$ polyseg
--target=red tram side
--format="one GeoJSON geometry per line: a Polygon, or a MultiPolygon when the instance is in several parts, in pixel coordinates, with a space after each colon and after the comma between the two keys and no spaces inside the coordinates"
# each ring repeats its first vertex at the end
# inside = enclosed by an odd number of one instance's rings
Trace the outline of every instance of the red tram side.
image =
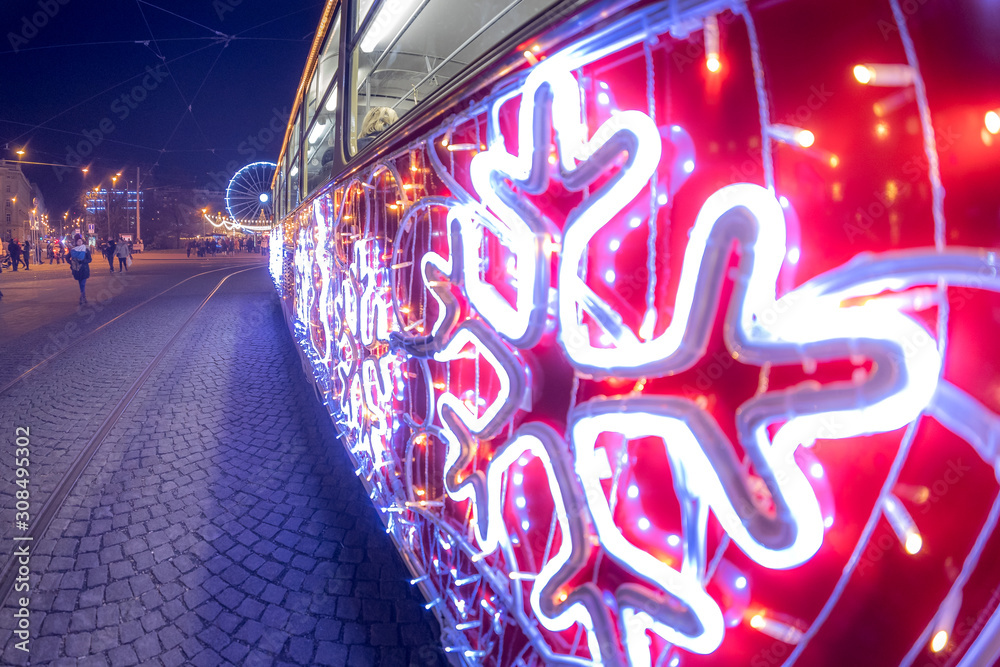
{"type": "Polygon", "coordinates": [[[981,84],[996,74],[996,21],[975,8],[953,13],[943,0],[857,2],[487,2],[469,5],[437,0],[329,2],[302,78],[274,184],[279,222],[271,234],[271,271],[302,358],[377,509],[441,624],[446,650],[465,663],[492,665],[991,665],[1000,655],[999,355],[990,338],[1000,306],[997,265],[1000,149],[991,121],[1000,93],[981,84]]]}

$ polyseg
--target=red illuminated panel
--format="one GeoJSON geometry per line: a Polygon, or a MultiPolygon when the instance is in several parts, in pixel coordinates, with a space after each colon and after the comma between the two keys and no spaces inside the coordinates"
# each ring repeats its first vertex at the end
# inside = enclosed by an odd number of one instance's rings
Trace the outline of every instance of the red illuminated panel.
{"type": "Polygon", "coordinates": [[[668,18],[656,5],[553,52],[531,51],[517,80],[499,82],[496,94],[357,178],[326,192],[276,232],[272,262],[304,353],[374,501],[443,624],[446,648],[482,664],[780,665],[990,664],[995,657],[983,639],[996,629],[1000,554],[996,533],[1000,387],[992,333],[1000,309],[996,223],[987,231],[970,206],[998,209],[997,193],[970,176],[966,164],[1000,167],[985,102],[960,116],[936,67],[920,67],[921,33],[910,34],[905,6],[787,2],[735,13],[668,18]],[[971,114],[981,126],[972,134],[948,130],[971,114]]]}

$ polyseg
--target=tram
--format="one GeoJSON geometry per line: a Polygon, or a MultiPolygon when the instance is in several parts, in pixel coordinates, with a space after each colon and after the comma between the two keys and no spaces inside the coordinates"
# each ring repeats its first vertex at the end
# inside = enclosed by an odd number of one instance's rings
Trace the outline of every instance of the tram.
{"type": "Polygon", "coordinates": [[[326,6],[299,85],[273,184],[277,223],[271,231],[270,270],[303,362],[373,502],[440,624],[445,651],[460,662],[501,667],[528,665],[993,665],[1000,655],[999,351],[993,341],[1000,301],[997,265],[1000,149],[995,39],[1000,25],[983,3],[912,0],[805,1],[331,0],[326,6]]]}

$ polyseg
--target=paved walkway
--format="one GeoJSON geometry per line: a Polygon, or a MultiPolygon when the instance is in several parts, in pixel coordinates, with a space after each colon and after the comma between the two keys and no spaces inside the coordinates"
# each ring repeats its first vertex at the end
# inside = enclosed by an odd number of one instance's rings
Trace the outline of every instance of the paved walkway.
{"type": "MultiPolygon", "coordinates": [[[[393,666],[445,664],[437,643],[437,628],[387,536],[326,416],[305,380],[265,269],[260,266],[229,280],[170,348],[109,433],[44,536],[34,544],[31,562],[31,652],[15,649],[15,593],[0,612],[0,660],[3,664],[112,665],[308,665],[393,666]]],[[[61,359],[0,397],[0,416],[6,424],[32,426],[32,485],[44,499],[137,375],[226,272],[199,277],[115,322],[68,350],[61,359]]],[[[0,492],[3,502],[1,563],[12,553],[12,456],[3,455],[0,492]]]]}

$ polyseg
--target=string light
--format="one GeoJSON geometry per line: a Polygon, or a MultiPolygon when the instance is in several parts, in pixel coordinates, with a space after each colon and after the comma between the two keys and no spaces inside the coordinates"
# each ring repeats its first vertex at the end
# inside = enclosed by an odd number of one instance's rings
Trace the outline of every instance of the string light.
{"type": "Polygon", "coordinates": [[[767,616],[763,611],[752,616],[749,623],[752,628],[772,638],[787,644],[795,645],[801,641],[803,634],[801,630],[790,623],[784,622],[767,616]]]}
{"type": "Polygon", "coordinates": [[[815,135],[809,130],[785,124],[772,124],[769,129],[771,137],[784,143],[795,145],[805,148],[811,147],[815,142],[815,135]]]}
{"type": "Polygon", "coordinates": [[[985,115],[984,123],[987,131],[994,136],[1000,133],[1000,115],[997,110],[990,110],[985,115]]]}
{"type": "Polygon", "coordinates": [[[706,57],[705,61],[707,70],[712,73],[718,73],[721,69],[720,41],[720,37],[718,21],[716,15],[711,15],[705,18],[704,27],[704,38],[706,57]]]}
{"type": "MultiPolygon", "coordinates": [[[[826,462],[801,463],[794,458],[819,438],[833,440],[894,431],[917,417],[935,397],[943,363],[935,342],[901,304],[882,297],[884,292],[979,276],[964,251],[890,253],[844,265],[778,296],[778,277],[804,258],[798,241],[785,238],[789,200],[756,185],[738,182],[710,193],[699,210],[683,254],[674,303],[638,311],[628,325],[618,307],[598,295],[621,279],[607,253],[634,247],[638,229],[656,213],[626,206],[648,188],[659,207],[670,203],[664,188],[654,188],[657,169],[676,176],[695,172],[693,151],[664,168],[660,147],[666,145],[652,117],[635,110],[618,111],[590,134],[577,74],[593,55],[581,46],[539,60],[537,45],[523,54],[532,67],[519,86],[486,100],[487,143],[464,143],[416,144],[409,155],[411,172],[425,155],[448,192],[386,205],[405,219],[390,249],[372,240],[386,208],[327,211],[317,198],[308,225],[295,222],[272,231],[272,276],[281,284],[286,253],[292,273],[297,341],[309,356],[364,479],[399,539],[404,514],[423,527],[461,524],[453,541],[437,531],[432,553],[464,552],[478,573],[465,577],[443,560],[433,560],[437,572],[451,572],[456,587],[506,574],[526,601],[502,609],[505,620],[533,628],[532,642],[545,659],[545,634],[580,626],[595,664],[613,664],[617,637],[634,664],[650,664],[651,633],[683,650],[707,655],[721,646],[730,616],[706,590],[713,578],[744,592],[751,581],[709,560],[702,517],[713,514],[726,538],[760,568],[789,569],[811,561],[834,518],[819,502],[826,462]],[[764,392],[743,404],[736,421],[737,443],[714,420],[708,399],[645,393],[646,380],[687,370],[703,359],[718,300],[697,285],[730,279],[735,287],[724,323],[726,344],[740,364],[804,366],[859,357],[858,340],[874,369],[853,375],[849,401],[818,381],[781,391],[779,407],[764,404],[764,392]],[[575,377],[624,383],[623,396],[587,396],[571,403],[566,434],[522,416],[534,406],[529,349],[552,331],[575,377]],[[666,532],[642,513],[640,486],[626,475],[625,502],[613,509],[606,486],[635,467],[630,441],[661,448],[677,484],[678,499],[697,516],[666,532]],[[528,204],[529,196],[545,192],[551,178],[568,192],[587,192],[561,231],[528,204]],[[638,583],[610,592],[575,576],[597,551],[638,583]],[[536,573],[502,569],[549,527],[561,538],[536,573]],[[553,506],[553,522],[527,517],[528,493],[538,493],[553,506]],[[682,621],[656,614],[665,593],[680,602],[682,621]],[[376,230],[334,231],[354,216],[376,230]],[[500,124],[501,106],[519,96],[516,113],[500,124]],[[461,163],[461,151],[472,153],[469,167],[446,168],[442,161],[461,163]],[[954,261],[954,273],[933,271],[935,261],[954,261]],[[419,364],[422,380],[400,371],[403,364],[419,364]],[[768,497],[774,508],[762,513],[754,492],[768,497]],[[342,244],[336,259],[323,255],[328,242],[342,244]],[[631,543],[637,528],[656,544],[631,543]],[[412,458],[397,466],[401,441],[412,458]],[[743,257],[737,266],[729,261],[734,243],[743,257]],[[588,189],[611,171],[606,189],[588,189]],[[544,469],[543,474],[524,476],[528,464],[544,469]],[[748,464],[724,453],[744,451],[748,464]],[[513,126],[517,134],[508,141],[501,130],[513,126]],[[464,520],[447,514],[462,505],[464,520]]],[[[908,554],[921,553],[924,540],[897,496],[889,495],[881,506],[908,554]]],[[[801,642],[799,623],[763,609],[746,620],[750,628],[790,645],[801,642]]],[[[859,83],[887,86],[906,77],[905,66],[859,65],[854,72],[859,83]]],[[[775,123],[767,139],[812,149],[817,137],[805,128],[775,123]]],[[[705,18],[706,69],[719,71],[718,21],[705,18]]],[[[361,191],[398,197],[397,185],[358,175],[361,191]]],[[[456,627],[471,630],[502,614],[496,597],[479,602],[488,615],[456,627]]],[[[476,600],[448,588],[427,607],[446,599],[462,612],[476,600]]],[[[930,647],[945,646],[953,628],[935,628],[930,647]]],[[[836,169],[841,158],[816,148],[809,154],[836,169]]],[[[613,105],[612,90],[601,81],[598,104],[613,105]]],[[[482,653],[456,645],[448,649],[479,659],[482,653]]],[[[410,548],[427,548],[411,533],[410,548]]]]}
{"type": "Polygon", "coordinates": [[[957,619],[961,610],[963,597],[959,589],[953,589],[946,598],[940,607],[930,628],[932,634],[930,648],[933,653],[940,653],[945,649],[954,630],[957,619]]]}
{"type": "Polygon", "coordinates": [[[914,71],[910,66],[899,64],[858,64],[853,69],[853,73],[856,80],[863,85],[893,87],[910,86],[914,81],[914,71]]]}

